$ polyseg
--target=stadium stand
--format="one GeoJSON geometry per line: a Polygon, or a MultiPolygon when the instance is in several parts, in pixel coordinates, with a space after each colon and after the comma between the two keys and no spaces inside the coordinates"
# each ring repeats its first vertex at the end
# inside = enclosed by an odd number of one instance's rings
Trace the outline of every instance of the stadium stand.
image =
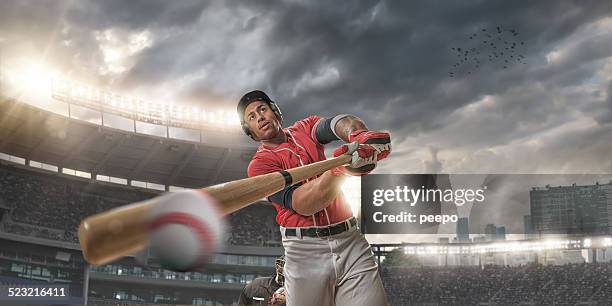
{"type": "Polygon", "coordinates": [[[233,214],[228,218],[232,228],[228,242],[234,245],[270,246],[280,246],[281,236],[278,226],[274,220],[276,214],[275,210],[271,207],[263,205],[258,205],[245,208],[238,212],[233,214]]]}
{"type": "MultiPolygon", "coordinates": [[[[2,162],[0,166],[0,200],[8,204],[6,216],[2,219],[2,231],[54,240],[60,240],[78,243],[76,232],[81,220],[85,217],[105,210],[154,197],[160,193],[153,190],[95,181],[26,167],[2,162]]],[[[274,221],[275,211],[270,205],[256,204],[230,215],[228,219],[232,229],[228,237],[228,243],[235,245],[260,246],[280,246],[280,235],[278,227],[274,221]]]]}
{"type": "Polygon", "coordinates": [[[465,267],[422,267],[414,268],[388,267],[382,269],[383,280],[391,305],[557,305],[610,305],[612,301],[612,263],[585,263],[583,264],[551,265],[528,265],[515,267],[503,266],[465,267]]]}

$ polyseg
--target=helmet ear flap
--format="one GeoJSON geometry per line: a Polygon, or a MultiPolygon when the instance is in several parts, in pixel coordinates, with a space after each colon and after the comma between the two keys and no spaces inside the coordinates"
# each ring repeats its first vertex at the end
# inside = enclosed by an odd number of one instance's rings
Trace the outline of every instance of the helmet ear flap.
{"type": "Polygon", "coordinates": [[[269,104],[271,109],[275,114],[281,123],[282,123],[283,119],[282,113],[280,110],[280,109],[277,104],[273,101],[269,101],[268,104],[269,104]]]}
{"type": "Polygon", "coordinates": [[[254,140],[256,140],[253,135],[251,131],[246,122],[242,121],[241,124],[241,126],[245,134],[254,140]]]}

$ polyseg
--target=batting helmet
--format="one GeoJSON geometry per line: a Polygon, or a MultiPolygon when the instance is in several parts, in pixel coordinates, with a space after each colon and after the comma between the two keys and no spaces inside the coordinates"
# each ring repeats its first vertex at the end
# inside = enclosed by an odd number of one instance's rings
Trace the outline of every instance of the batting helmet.
{"type": "Polygon", "coordinates": [[[259,90],[253,90],[253,91],[246,93],[240,100],[237,107],[237,112],[240,119],[242,128],[246,135],[254,139],[253,135],[246,122],[244,118],[244,112],[246,108],[249,104],[253,102],[260,101],[267,103],[280,121],[282,123],[283,118],[282,113],[276,103],[269,98],[263,91],[259,90]]]}

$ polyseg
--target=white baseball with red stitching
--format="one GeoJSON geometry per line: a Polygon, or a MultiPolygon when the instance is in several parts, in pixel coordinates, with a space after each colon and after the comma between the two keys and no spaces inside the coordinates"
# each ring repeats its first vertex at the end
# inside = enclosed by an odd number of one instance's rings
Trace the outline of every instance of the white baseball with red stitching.
{"type": "Polygon", "coordinates": [[[151,212],[150,219],[150,244],[155,256],[159,258],[163,266],[169,269],[180,271],[185,271],[198,269],[208,262],[222,247],[226,227],[225,220],[220,212],[217,201],[213,198],[200,191],[192,190],[186,190],[178,192],[169,193],[152,200],[154,207],[151,212]]]}

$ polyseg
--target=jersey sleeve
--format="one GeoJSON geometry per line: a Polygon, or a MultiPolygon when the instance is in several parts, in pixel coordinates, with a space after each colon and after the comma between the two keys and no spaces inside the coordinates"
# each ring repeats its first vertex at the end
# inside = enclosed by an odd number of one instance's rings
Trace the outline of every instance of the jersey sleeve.
{"type": "Polygon", "coordinates": [[[255,176],[259,175],[266,174],[273,172],[284,170],[280,162],[272,158],[261,156],[256,154],[249,164],[247,171],[248,178],[249,177],[255,176]]]}
{"type": "Polygon", "coordinates": [[[319,145],[323,145],[317,140],[316,133],[317,126],[325,119],[319,116],[314,115],[306,118],[297,122],[294,127],[297,131],[301,132],[307,135],[314,141],[319,145]]]}

